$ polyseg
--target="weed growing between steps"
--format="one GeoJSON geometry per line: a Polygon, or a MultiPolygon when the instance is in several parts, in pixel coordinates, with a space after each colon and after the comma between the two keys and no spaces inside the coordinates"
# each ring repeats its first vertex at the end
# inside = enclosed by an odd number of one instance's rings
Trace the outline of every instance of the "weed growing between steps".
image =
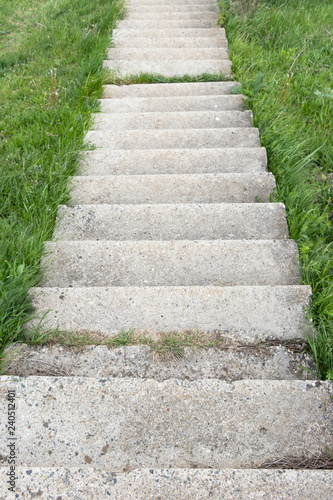
{"type": "Polygon", "coordinates": [[[215,74],[203,73],[202,75],[195,77],[187,75],[183,77],[173,77],[167,78],[162,75],[146,73],[134,74],[128,75],[125,77],[121,77],[115,73],[111,71],[105,82],[107,84],[121,85],[142,84],[176,83],[210,82],[229,81],[233,80],[223,75],[223,73],[215,74]]]}
{"type": "Polygon", "coordinates": [[[222,336],[215,334],[208,335],[201,331],[167,332],[161,332],[153,335],[142,333],[138,333],[133,330],[126,331],[122,330],[115,336],[111,338],[97,332],[84,331],[74,332],[69,332],[53,331],[41,333],[37,329],[26,334],[24,341],[30,345],[51,345],[58,344],[70,347],[85,347],[91,345],[105,345],[111,348],[117,348],[127,346],[144,345],[150,347],[153,353],[164,359],[174,358],[179,359],[185,357],[184,348],[189,347],[200,349],[207,349],[220,346],[223,342],[222,336]]]}
{"type": "Polygon", "coordinates": [[[66,203],[69,198],[67,185],[69,176],[73,175],[82,149],[84,136],[90,125],[90,113],[96,110],[106,74],[100,68],[110,41],[111,31],[121,10],[122,2],[115,0],[23,0],[17,2],[2,0],[0,8],[0,239],[0,355],[7,343],[18,336],[27,317],[31,312],[30,304],[26,297],[28,289],[36,284],[40,278],[39,266],[44,242],[52,236],[58,205],[66,203]]]}
{"type": "Polygon", "coordinates": [[[333,121],[333,72],[332,59],[333,37],[333,5],[331,0],[302,0],[260,0],[255,11],[244,12],[242,8],[248,2],[231,2],[224,0],[219,2],[227,33],[235,77],[243,86],[238,90],[248,96],[248,103],[254,114],[254,125],[259,128],[262,146],[267,148],[270,169],[276,177],[277,187],[275,200],[286,204],[290,236],[298,242],[301,263],[302,283],[312,285],[313,298],[310,314],[315,330],[315,335],[310,341],[316,359],[319,377],[333,379],[333,236],[332,221],[333,217],[332,194],[333,171],[332,167],[333,149],[332,133],[333,121]]]}

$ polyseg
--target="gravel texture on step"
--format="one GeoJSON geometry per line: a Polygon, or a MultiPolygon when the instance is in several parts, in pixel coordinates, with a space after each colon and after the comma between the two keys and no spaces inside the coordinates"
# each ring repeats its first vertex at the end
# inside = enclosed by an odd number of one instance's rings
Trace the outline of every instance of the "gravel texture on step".
{"type": "Polygon", "coordinates": [[[137,36],[130,38],[123,38],[118,43],[114,41],[112,47],[122,46],[122,49],[135,47],[143,49],[152,48],[165,48],[163,49],[172,48],[184,49],[213,48],[228,48],[228,42],[226,38],[221,36],[215,37],[192,37],[194,38],[186,37],[150,37],[148,38],[137,36]]]}
{"type": "Polygon", "coordinates": [[[86,151],[83,155],[78,175],[86,176],[131,175],[154,174],[184,174],[239,173],[254,173],[259,172],[264,173],[267,169],[267,157],[265,148],[238,148],[190,149],[122,150],[111,150],[107,148],[86,151]]]}
{"type": "MultiPolygon", "coordinates": [[[[292,456],[300,458],[323,454],[327,447],[331,447],[333,435],[333,409],[331,401],[332,387],[331,382],[307,381],[269,381],[247,380],[230,383],[216,380],[184,381],[170,379],[162,383],[149,379],[102,379],[78,377],[35,377],[19,378],[2,376],[1,381],[1,394],[15,387],[20,410],[16,414],[18,455],[16,465],[28,467],[79,467],[94,466],[109,471],[122,471],[125,467],[132,468],[184,468],[259,468],[263,461],[292,456]]],[[[1,457],[8,456],[7,442],[3,439],[0,444],[1,457]]],[[[8,401],[3,397],[0,402],[2,414],[7,412],[8,401]]],[[[5,419],[0,424],[0,434],[6,435],[5,419]]]]}
{"type": "Polygon", "coordinates": [[[252,203],[269,201],[270,195],[275,187],[275,180],[273,175],[269,173],[231,174],[214,174],[150,175],[84,176],[74,177],[71,182],[73,204],[98,204],[102,203],[131,204],[142,203],[146,204],[177,203],[252,203]]]}
{"type": "Polygon", "coordinates": [[[216,95],[220,96],[226,94],[230,94],[233,88],[241,86],[238,82],[233,81],[231,82],[212,82],[190,83],[151,84],[142,84],[124,85],[120,86],[116,85],[105,85],[103,88],[103,98],[122,98],[167,97],[197,96],[208,95],[216,95]]]}
{"type": "Polygon", "coordinates": [[[255,128],[226,128],[222,129],[159,129],[137,130],[90,130],[86,135],[85,140],[97,147],[106,147],[109,149],[175,149],[192,148],[196,149],[205,148],[218,148],[223,147],[227,148],[256,147],[260,147],[259,131],[255,128]]]}
{"type": "Polygon", "coordinates": [[[129,130],[136,129],[140,130],[155,129],[195,129],[230,128],[253,127],[253,115],[251,111],[221,111],[215,112],[211,111],[195,112],[190,112],[161,112],[139,113],[99,113],[94,115],[94,123],[92,127],[93,130],[129,130]]]}
{"type": "Polygon", "coordinates": [[[48,242],[46,248],[47,256],[43,261],[48,270],[40,285],[46,287],[125,286],[243,286],[266,285],[297,285],[300,280],[297,244],[291,240],[227,240],[197,240],[191,241],[68,241],[48,242]]]}
{"type": "Polygon", "coordinates": [[[104,99],[101,100],[101,112],[121,113],[132,112],[164,112],[177,111],[181,112],[188,111],[226,111],[230,110],[245,111],[245,106],[244,101],[245,97],[241,94],[235,95],[220,95],[193,95],[144,97],[135,97],[131,96],[122,98],[104,99]]]}
{"type": "Polygon", "coordinates": [[[241,343],[247,337],[264,340],[268,337],[284,340],[292,338],[305,338],[309,327],[305,318],[304,308],[308,308],[311,295],[311,286],[283,286],[207,287],[123,287],[119,287],[49,288],[36,288],[31,290],[37,316],[28,327],[39,324],[38,316],[42,317],[48,310],[49,312],[43,322],[43,331],[58,328],[62,331],[97,331],[103,334],[113,336],[123,329],[128,330],[133,328],[139,331],[168,331],[201,330],[208,333],[216,331],[234,330],[241,343]]]}
{"type": "Polygon", "coordinates": [[[210,240],[219,239],[223,240],[252,239],[288,239],[288,230],[284,205],[280,203],[259,204],[190,204],[168,205],[79,205],[72,208],[60,205],[58,212],[58,223],[53,239],[72,240],[197,240],[210,240]]]}
{"type": "MultiPolygon", "coordinates": [[[[106,498],[113,500],[119,500],[157,498],[167,498],[171,500],[197,500],[205,498],[220,500],[222,491],[225,498],[229,500],[266,500],[268,497],[281,500],[299,499],[306,500],[331,500],[332,472],[323,470],[248,470],[228,469],[224,470],[202,469],[139,469],[122,473],[110,473],[90,467],[80,468],[45,468],[34,468],[18,467],[16,471],[18,477],[17,482],[17,492],[24,498],[38,497],[42,500],[57,498],[64,500],[80,499],[91,500],[106,498]]],[[[0,474],[3,479],[0,484],[0,493],[5,499],[7,494],[6,485],[6,468],[0,468],[0,474]]]]}
{"type": "MultiPolygon", "coordinates": [[[[140,6],[144,5],[151,6],[169,5],[173,8],[174,5],[180,5],[180,0],[127,0],[126,3],[129,7],[136,6],[140,6]]],[[[212,6],[215,8],[216,6],[215,0],[181,0],[181,6],[182,5],[188,5],[192,7],[197,5],[212,6]]]]}
{"type": "Polygon", "coordinates": [[[162,381],[170,379],[192,380],[211,379],[217,379],[231,382],[242,379],[271,380],[303,380],[316,379],[315,363],[312,356],[301,352],[295,353],[283,346],[261,346],[256,348],[244,345],[238,346],[236,340],[227,337],[222,348],[197,349],[188,347],[184,348],[184,358],[164,355],[163,357],[145,345],[120,347],[115,349],[102,345],[92,345],[85,347],[66,347],[59,345],[37,347],[20,344],[14,344],[5,350],[3,375],[30,376],[71,376],[105,378],[115,377],[120,378],[129,377],[162,381]]]}
{"type": "MultiPolygon", "coordinates": [[[[216,11],[208,11],[196,10],[195,6],[191,10],[183,11],[173,11],[172,5],[169,10],[160,11],[154,10],[150,11],[148,16],[144,11],[128,9],[127,15],[125,20],[129,22],[144,21],[156,21],[156,23],[167,21],[196,21],[198,20],[210,22],[213,27],[219,17],[216,11]]],[[[123,25],[124,21],[120,21],[119,26],[123,25]]]]}
{"type": "Polygon", "coordinates": [[[137,30],[143,30],[152,29],[156,30],[173,29],[181,30],[192,29],[205,29],[214,28],[216,24],[217,17],[214,12],[212,16],[199,16],[198,18],[188,19],[190,18],[169,20],[167,13],[163,19],[146,19],[136,20],[127,18],[121,21],[119,24],[120,29],[137,30]]]}
{"type": "Polygon", "coordinates": [[[200,12],[205,13],[216,12],[216,6],[213,2],[207,3],[204,2],[195,4],[195,3],[190,4],[186,4],[182,3],[181,4],[164,2],[162,3],[159,1],[151,4],[143,3],[133,3],[127,1],[125,4],[129,6],[128,13],[131,15],[135,13],[137,15],[142,15],[143,17],[147,17],[147,15],[158,13],[168,13],[171,11],[174,13],[178,13],[178,15],[186,14],[190,14],[193,12],[200,12]]]}
{"type": "Polygon", "coordinates": [[[222,36],[222,38],[226,36],[224,28],[219,27],[205,28],[156,28],[156,26],[151,28],[144,28],[134,29],[133,26],[129,28],[118,28],[113,30],[113,40],[116,45],[120,44],[122,39],[129,39],[133,40],[137,37],[144,38],[158,37],[163,38],[176,37],[174,38],[187,37],[191,38],[196,37],[211,37],[213,38],[222,36]]]}
{"type": "Polygon", "coordinates": [[[152,60],[166,61],[174,60],[176,61],[180,59],[212,60],[217,59],[229,59],[229,51],[224,48],[182,48],[180,51],[179,48],[135,48],[135,41],[133,42],[134,48],[122,48],[118,47],[109,49],[107,53],[107,59],[113,60],[117,65],[117,61],[124,60],[143,61],[152,60]]]}
{"type": "Polygon", "coordinates": [[[161,60],[157,59],[134,61],[133,60],[121,59],[116,61],[106,60],[103,63],[103,67],[112,70],[116,77],[120,78],[131,75],[138,75],[141,73],[148,73],[158,75],[163,75],[163,77],[168,77],[199,76],[204,73],[211,74],[222,74],[225,78],[231,76],[231,61],[223,59],[198,60],[194,59],[172,60],[161,60]]]}

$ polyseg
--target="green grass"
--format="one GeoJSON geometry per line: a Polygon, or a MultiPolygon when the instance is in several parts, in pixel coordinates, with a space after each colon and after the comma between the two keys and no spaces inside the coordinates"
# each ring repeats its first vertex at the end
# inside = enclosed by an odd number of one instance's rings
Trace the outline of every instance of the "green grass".
{"type": "Polygon", "coordinates": [[[181,83],[204,82],[229,81],[233,78],[226,77],[223,73],[217,73],[213,74],[209,73],[204,73],[197,77],[186,75],[182,77],[164,77],[163,75],[146,73],[134,74],[127,75],[126,77],[119,77],[116,72],[111,71],[109,75],[106,80],[106,83],[111,84],[119,85],[142,84],[174,83],[181,83]]]}
{"type": "MultiPolygon", "coordinates": [[[[107,336],[98,332],[86,331],[79,331],[67,332],[58,330],[42,331],[38,329],[31,329],[22,336],[21,340],[32,346],[41,346],[57,344],[63,345],[69,347],[84,347],[88,345],[105,345],[111,348],[117,348],[125,346],[145,345],[149,347],[154,353],[163,359],[177,358],[178,359],[185,357],[184,347],[189,347],[193,349],[203,349],[228,347],[222,336],[217,334],[212,334],[208,335],[202,331],[164,332],[158,332],[153,336],[143,333],[139,333],[132,330],[122,330],[116,335],[112,337],[107,336]]],[[[0,364],[0,373],[3,368],[0,364]]]]}
{"type": "Polygon", "coordinates": [[[248,97],[248,105],[254,112],[254,123],[260,131],[262,145],[267,148],[270,169],[276,177],[277,185],[275,200],[286,204],[290,237],[297,241],[300,252],[302,283],[312,285],[313,297],[310,314],[315,331],[310,341],[317,363],[318,373],[321,378],[333,378],[333,245],[332,241],[333,149],[332,131],[333,127],[333,3],[329,0],[260,0],[256,12],[243,13],[239,2],[230,7],[229,1],[219,2],[229,42],[229,46],[235,77],[242,85],[241,91],[248,97]]]}
{"type": "Polygon", "coordinates": [[[90,123],[90,113],[96,110],[107,74],[101,69],[106,50],[110,44],[111,30],[121,10],[122,2],[114,0],[2,0],[0,4],[0,345],[0,355],[6,344],[21,333],[23,324],[32,312],[27,293],[30,287],[38,283],[41,273],[39,268],[44,242],[52,236],[58,205],[67,202],[69,195],[67,185],[69,177],[74,174],[83,146],[83,140],[90,123]]]}

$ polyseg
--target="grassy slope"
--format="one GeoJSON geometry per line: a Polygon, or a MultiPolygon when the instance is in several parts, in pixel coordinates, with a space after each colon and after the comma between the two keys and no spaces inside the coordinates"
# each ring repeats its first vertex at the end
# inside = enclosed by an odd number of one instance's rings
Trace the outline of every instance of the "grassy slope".
{"type": "Polygon", "coordinates": [[[269,167],[276,177],[278,185],[276,199],[286,204],[290,234],[299,244],[303,283],[312,285],[313,298],[311,316],[317,332],[311,344],[317,360],[320,377],[333,378],[333,270],[332,217],[333,143],[332,139],[333,119],[333,3],[329,0],[260,0],[255,15],[244,15],[234,6],[230,9],[228,2],[220,2],[226,27],[235,78],[242,83],[244,92],[248,97],[249,105],[253,111],[255,124],[260,130],[262,145],[268,149],[269,167]]]}
{"type": "Polygon", "coordinates": [[[112,0],[3,0],[0,4],[0,353],[6,343],[20,332],[29,311],[29,303],[26,299],[27,290],[39,281],[40,275],[39,266],[44,241],[52,235],[58,204],[68,201],[67,183],[69,176],[74,173],[82,146],[85,132],[89,127],[89,114],[96,108],[105,75],[101,69],[104,54],[110,42],[111,30],[120,11],[121,2],[112,0]]]}

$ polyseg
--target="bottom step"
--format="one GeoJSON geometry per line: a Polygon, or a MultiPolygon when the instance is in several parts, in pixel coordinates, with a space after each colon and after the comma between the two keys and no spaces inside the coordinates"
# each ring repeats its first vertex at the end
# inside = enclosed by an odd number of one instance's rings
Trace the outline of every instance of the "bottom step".
{"type": "MultiPolygon", "coordinates": [[[[288,462],[289,457],[301,461],[324,455],[326,448],[332,448],[333,430],[333,407],[331,402],[332,384],[318,381],[289,381],[247,380],[229,383],[213,379],[191,382],[174,379],[159,383],[150,379],[104,379],[73,377],[33,377],[21,378],[1,376],[0,391],[3,396],[14,390],[17,403],[16,424],[17,466],[34,467],[96,467],[111,472],[142,468],[260,468],[269,461],[283,460],[288,462]]],[[[9,462],[8,431],[4,417],[0,423],[0,453],[3,465],[9,462]]],[[[4,396],[0,400],[1,415],[7,415],[9,401],[4,396]]]]}
{"type": "MultiPolygon", "coordinates": [[[[104,499],[117,500],[139,499],[198,500],[204,499],[251,500],[271,499],[278,500],[330,500],[332,496],[332,471],[318,470],[226,470],[180,469],[176,470],[168,469],[140,469],[120,474],[108,473],[92,468],[35,468],[29,469],[21,467],[16,469],[17,478],[15,491],[23,498],[55,499],[70,500],[74,498],[80,500],[104,499]]],[[[9,498],[7,469],[1,468],[0,473],[1,480],[0,491],[0,498],[9,498]]]]}

